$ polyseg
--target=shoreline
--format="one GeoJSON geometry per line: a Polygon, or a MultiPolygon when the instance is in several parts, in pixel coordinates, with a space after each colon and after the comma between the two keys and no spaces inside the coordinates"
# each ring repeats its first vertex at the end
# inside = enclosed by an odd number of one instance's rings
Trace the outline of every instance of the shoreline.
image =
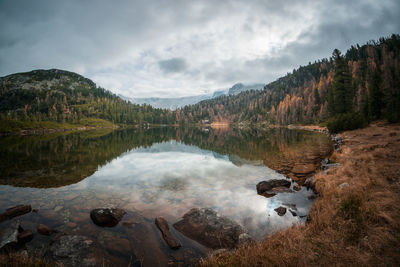
{"type": "MultiPolygon", "coordinates": [[[[400,187],[398,174],[400,169],[400,125],[375,122],[366,128],[341,133],[344,143],[339,150],[335,150],[329,158],[336,162],[340,162],[340,166],[315,174],[315,190],[318,195],[311,208],[307,222],[303,225],[295,225],[283,231],[279,231],[265,237],[263,241],[231,251],[217,255],[211,255],[199,262],[198,266],[309,266],[332,265],[355,266],[353,265],[369,266],[386,265],[394,266],[399,264],[400,249],[398,245],[400,241],[400,213],[396,205],[400,199],[400,187]]],[[[316,131],[311,127],[305,127],[305,130],[316,131]]],[[[304,126],[295,126],[296,130],[304,126]]]]}

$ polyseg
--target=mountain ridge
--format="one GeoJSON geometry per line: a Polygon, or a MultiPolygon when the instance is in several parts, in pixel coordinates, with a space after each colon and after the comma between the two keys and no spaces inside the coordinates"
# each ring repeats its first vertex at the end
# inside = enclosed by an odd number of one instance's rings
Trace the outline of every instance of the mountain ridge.
{"type": "Polygon", "coordinates": [[[139,104],[147,104],[152,106],[155,108],[161,108],[173,110],[189,105],[192,105],[205,100],[211,99],[225,95],[238,94],[241,92],[249,90],[262,90],[265,84],[251,84],[245,85],[242,83],[237,83],[230,88],[219,90],[214,91],[213,93],[200,95],[190,96],[174,98],[150,97],[146,98],[132,98],[124,96],[120,94],[118,95],[123,99],[132,103],[139,104]]]}

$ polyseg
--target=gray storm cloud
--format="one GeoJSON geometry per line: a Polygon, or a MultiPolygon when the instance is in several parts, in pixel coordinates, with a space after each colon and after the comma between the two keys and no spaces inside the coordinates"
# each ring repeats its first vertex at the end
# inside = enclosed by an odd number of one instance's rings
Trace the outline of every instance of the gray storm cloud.
{"type": "Polygon", "coordinates": [[[167,74],[170,73],[175,73],[184,71],[187,67],[187,65],[184,59],[182,58],[173,58],[171,59],[159,61],[159,65],[162,71],[167,74]]]}
{"type": "Polygon", "coordinates": [[[56,1],[46,0],[28,1],[16,0],[10,1],[0,0],[0,76],[40,68],[59,68],[77,72],[90,78],[100,85],[115,92],[134,97],[155,96],[170,97],[193,95],[228,87],[238,81],[250,83],[267,83],[308,62],[330,56],[335,47],[345,51],[351,44],[361,43],[398,32],[400,28],[400,2],[396,0],[314,1],[309,0],[303,1],[210,1],[105,1],[56,1]]]}

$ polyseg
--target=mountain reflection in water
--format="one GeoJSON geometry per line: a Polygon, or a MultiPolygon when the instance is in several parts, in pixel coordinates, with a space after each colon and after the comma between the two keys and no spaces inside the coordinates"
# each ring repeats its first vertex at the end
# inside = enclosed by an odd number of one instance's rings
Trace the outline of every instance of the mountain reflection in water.
{"type": "MultiPolygon", "coordinates": [[[[296,161],[308,153],[323,155],[329,153],[329,139],[324,135],[308,132],[283,129],[274,129],[264,132],[229,129],[204,131],[196,128],[183,129],[177,128],[156,128],[145,130],[92,131],[76,133],[21,137],[4,137],[0,139],[0,185],[0,212],[10,206],[25,203],[39,209],[39,213],[21,217],[22,223],[35,229],[37,223],[44,223],[54,228],[90,236],[103,244],[102,238],[105,230],[92,225],[88,215],[91,209],[106,206],[114,206],[127,210],[128,214],[124,220],[140,217],[143,224],[147,224],[153,229],[154,217],[163,216],[171,223],[178,221],[184,213],[194,207],[210,207],[243,225],[256,240],[277,229],[281,229],[303,220],[288,212],[283,216],[278,216],[274,209],[284,203],[295,204],[298,215],[306,215],[312,203],[307,197],[312,193],[303,188],[296,193],[282,193],[268,199],[257,194],[255,187],[258,182],[271,179],[281,179],[285,177],[266,166],[278,169],[280,163],[296,161]]],[[[180,260],[186,264],[190,257],[203,255],[208,250],[174,231],[191,251],[186,258],[182,256],[180,260]]],[[[171,260],[171,253],[160,238],[154,238],[155,242],[148,246],[158,247],[165,260],[171,260]]],[[[121,238],[126,238],[133,244],[124,228],[120,225],[115,228],[106,230],[121,238]]],[[[133,255],[142,254],[146,257],[151,257],[151,252],[136,251],[132,244],[133,255]]],[[[123,255],[128,263],[130,255],[123,255]]]]}

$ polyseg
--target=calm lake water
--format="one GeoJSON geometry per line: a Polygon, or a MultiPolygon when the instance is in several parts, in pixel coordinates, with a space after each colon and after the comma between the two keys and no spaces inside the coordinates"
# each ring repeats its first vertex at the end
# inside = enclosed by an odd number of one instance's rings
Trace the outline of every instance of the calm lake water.
{"type": "MultiPolygon", "coordinates": [[[[210,207],[243,225],[254,239],[260,239],[268,233],[304,221],[312,203],[307,197],[313,193],[303,187],[300,191],[292,193],[281,193],[269,199],[256,194],[256,183],[265,180],[286,178],[274,171],[311,153],[322,158],[329,152],[330,144],[329,138],[321,134],[287,129],[273,129],[266,131],[244,131],[232,129],[206,129],[154,128],[145,130],[103,130],[21,137],[13,136],[0,138],[0,213],[9,207],[21,204],[30,204],[40,212],[25,215],[19,218],[24,229],[35,230],[39,222],[63,232],[86,235],[99,242],[109,255],[118,258],[120,265],[164,266],[169,263],[188,264],[207,253],[209,249],[175,231],[171,225],[179,220],[186,212],[195,207],[210,207]],[[119,225],[113,228],[102,228],[93,224],[89,216],[90,210],[101,207],[120,207],[128,212],[119,225]],[[184,246],[176,252],[168,248],[154,224],[154,217],[162,216],[169,222],[172,232],[184,246]],[[296,204],[297,217],[288,212],[283,216],[278,216],[274,209],[286,204],[296,204]]],[[[49,237],[37,235],[27,246],[32,250],[43,251],[49,237]]]]}

